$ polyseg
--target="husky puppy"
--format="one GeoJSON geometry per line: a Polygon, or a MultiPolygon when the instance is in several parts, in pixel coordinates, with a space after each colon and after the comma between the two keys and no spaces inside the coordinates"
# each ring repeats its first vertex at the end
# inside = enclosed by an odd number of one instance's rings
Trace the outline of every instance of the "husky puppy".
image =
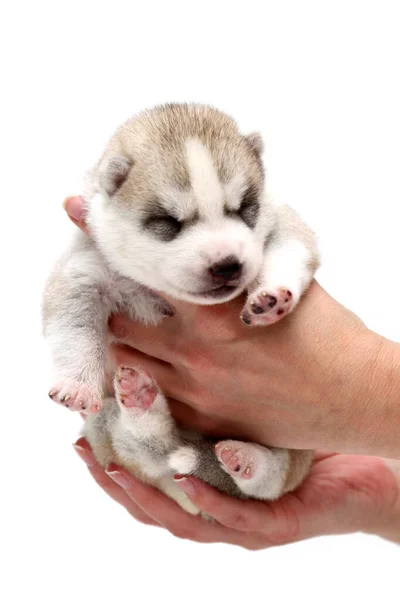
{"type": "Polygon", "coordinates": [[[113,461],[166,493],[192,514],[197,511],[173,480],[173,474],[192,474],[232,496],[273,500],[297,487],[308,473],[313,452],[264,447],[257,444],[231,440],[214,440],[179,429],[171,417],[165,397],[148,372],[120,366],[115,376],[113,396],[106,397],[105,376],[107,367],[108,321],[111,314],[122,311],[148,325],[157,325],[171,310],[157,292],[190,302],[205,305],[226,302],[248,291],[241,318],[247,326],[263,326],[275,323],[293,310],[312,279],[319,262],[315,236],[288,206],[274,206],[265,191],[261,136],[257,133],[243,135],[230,117],[209,106],[190,104],[167,104],[142,113],[123,124],[112,137],[99,161],[87,176],[84,196],[91,238],[77,230],[72,243],[56,265],[46,285],[43,304],[44,333],[50,345],[54,368],[54,381],[49,394],[52,400],[72,410],[87,413],[84,431],[98,461],[105,467],[113,461]]]}

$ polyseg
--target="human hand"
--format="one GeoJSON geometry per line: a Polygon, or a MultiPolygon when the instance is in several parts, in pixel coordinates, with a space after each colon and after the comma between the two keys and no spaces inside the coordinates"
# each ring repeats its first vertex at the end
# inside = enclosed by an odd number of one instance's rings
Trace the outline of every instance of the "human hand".
{"type": "MultiPolygon", "coordinates": [[[[247,438],[266,445],[399,457],[400,451],[397,432],[400,420],[400,411],[397,393],[400,383],[399,346],[370,332],[357,317],[330,297],[315,281],[293,313],[272,327],[248,328],[238,319],[244,298],[238,298],[230,303],[204,307],[168,299],[175,309],[175,317],[164,320],[161,326],[150,328],[117,315],[112,318],[111,329],[122,344],[113,347],[112,352],[115,363],[142,367],[149,370],[171,402],[172,415],[181,423],[217,436],[226,435],[247,438]]],[[[84,215],[81,201],[77,197],[66,199],[66,209],[78,226],[85,231],[84,215]]]]}
{"type": "Polygon", "coordinates": [[[221,493],[192,477],[183,478],[179,483],[197,507],[214,518],[215,522],[207,521],[184,512],[176,503],[157,490],[139,481],[122,468],[112,465],[105,471],[97,464],[86,440],[82,437],[75,445],[77,452],[86,463],[93,478],[111,497],[128,510],[133,517],[143,523],[164,527],[177,537],[208,543],[223,542],[255,550],[302,540],[322,535],[350,533],[359,531],[379,535],[389,540],[400,542],[400,461],[386,460],[373,457],[330,455],[316,456],[310,475],[300,488],[273,502],[234,499],[221,493]]]}
{"type": "Polygon", "coordinates": [[[203,307],[170,300],[176,314],[156,328],[149,328],[116,314],[111,321],[111,330],[120,343],[111,349],[115,364],[140,365],[151,373],[169,399],[173,416],[183,424],[216,436],[236,436],[271,446],[399,457],[400,449],[397,433],[400,420],[400,408],[397,396],[400,383],[400,347],[369,331],[356,316],[331,298],[315,281],[292,315],[273,326],[266,328],[246,328],[238,318],[243,299],[239,298],[228,304],[203,307]]]}

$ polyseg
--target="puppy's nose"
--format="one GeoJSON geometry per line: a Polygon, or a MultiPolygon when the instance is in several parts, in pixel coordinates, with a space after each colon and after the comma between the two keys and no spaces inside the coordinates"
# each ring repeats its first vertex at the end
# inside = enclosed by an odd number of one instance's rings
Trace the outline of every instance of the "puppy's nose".
{"type": "Polygon", "coordinates": [[[209,270],[212,277],[217,281],[225,282],[231,281],[240,277],[242,270],[242,265],[237,258],[233,256],[230,256],[225,259],[219,262],[214,264],[209,270]]]}

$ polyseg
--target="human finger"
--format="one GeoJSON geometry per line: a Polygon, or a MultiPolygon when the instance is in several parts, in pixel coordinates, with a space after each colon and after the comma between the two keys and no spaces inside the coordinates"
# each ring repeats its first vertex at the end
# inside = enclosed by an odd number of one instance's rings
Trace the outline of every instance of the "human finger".
{"type": "Polygon", "coordinates": [[[228,543],[245,547],[257,548],[261,542],[247,539],[243,536],[242,532],[232,531],[218,523],[204,520],[199,516],[195,516],[186,512],[174,501],[158,490],[145,484],[131,475],[126,471],[115,465],[110,465],[106,472],[116,482],[123,487],[125,491],[146,513],[163,527],[167,529],[176,537],[204,543],[228,543]]]}
{"type": "Polygon", "coordinates": [[[91,475],[96,482],[107,494],[111,498],[122,506],[137,520],[145,524],[155,525],[159,526],[159,524],[146,514],[124,491],[121,487],[110,479],[104,470],[97,462],[88,443],[84,438],[80,438],[73,446],[78,455],[86,464],[91,475]]]}
{"type": "Polygon", "coordinates": [[[85,233],[88,234],[88,231],[85,219],[85,211],[83,203],[83,198],[80,196],[70,196],[65,199],[63,203],[63,207],[72,222],[85,233]]]}
{"type": "Polygon", "coordinates": [[[230,497],[207,485],[198,479],[191,477],[184,477],[176,481],[185,492],[197,508],[211,516],[227,528],[245,533],[258,532],[264,534],[271,544],[280,544],[295,540],[298,534],[298,523],[293,513],[284,509],[282,501],[268,502],[248,499],[244,500],[230,497]]]}

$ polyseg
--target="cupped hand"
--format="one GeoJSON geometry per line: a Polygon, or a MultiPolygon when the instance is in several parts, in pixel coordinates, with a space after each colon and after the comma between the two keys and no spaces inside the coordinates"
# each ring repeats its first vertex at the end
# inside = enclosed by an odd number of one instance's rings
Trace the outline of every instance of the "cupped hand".
{"type": "Polygon", "coordinates": [[[110,465],[105,472],[96,462],[86,441],[82,437],[75,445],[77,452],[86,463],[95,481],[136,519],[144,523],[163,527],[177,537],[205,543],[227,543],[254,550],[289,543],[323,535],[350,533],[360,531],[380,535],[394,541],[400,541],[400,461],[387,461],[372,457],[331,455],[316,455],[310,475],[300,488],[273,502],[232,499],[192,477],[183,478],[179,484],[198,508],[214,518],[214,522],[187,514],[173,501],[157,490],[143,483],[116,465],[110,465]]]}

